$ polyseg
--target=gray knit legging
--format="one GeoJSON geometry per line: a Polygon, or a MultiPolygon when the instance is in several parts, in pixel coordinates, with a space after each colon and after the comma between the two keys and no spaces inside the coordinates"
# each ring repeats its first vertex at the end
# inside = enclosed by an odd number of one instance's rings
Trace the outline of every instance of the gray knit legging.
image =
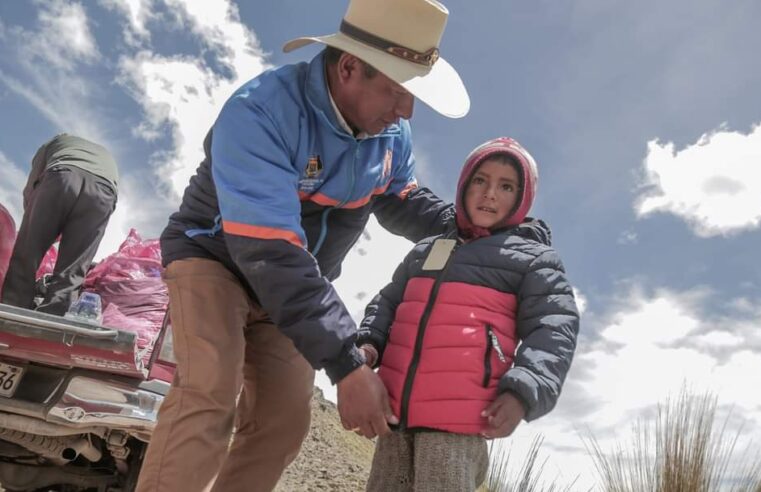
{"type": "Polygon", "coordinates": [[[457,434],[442,432],[424,432],[393,432],[378,439],[366,491],[374,492],[472,492],[485,480],[488,464],[488,452],[486,440],[479,436],[457,434]]]}

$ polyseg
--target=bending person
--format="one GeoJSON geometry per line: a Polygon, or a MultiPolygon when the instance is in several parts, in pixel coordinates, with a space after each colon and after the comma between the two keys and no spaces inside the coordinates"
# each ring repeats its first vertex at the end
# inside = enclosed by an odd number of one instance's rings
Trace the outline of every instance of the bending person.
{"type": "Polygon", "coordinates": [[[62,316],[77,295],[102,238],[109,219],[116,205],[118,174],[116,162],[107,149],[98,144],[74,135],[60,134],[42,146],[34,156],[31,170],[24,192],[24,214],[10,261],[1,297],[3,303],[30,309],[35,308],[35,274],[46,252],[60,235],[60,241],[57,260],[42,302],[37,310],[62,316]]]}

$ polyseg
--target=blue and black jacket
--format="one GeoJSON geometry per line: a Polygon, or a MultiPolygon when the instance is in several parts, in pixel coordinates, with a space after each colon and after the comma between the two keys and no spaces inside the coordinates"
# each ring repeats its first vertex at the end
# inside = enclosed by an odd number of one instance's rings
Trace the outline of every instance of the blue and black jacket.
{"type": "Polygon", "coordinates": [[[239,88],[226,103],[204,142],[205,157],[184,193],[179,211],[172,215],[161,239],[164,264],[183,258],[198,257],[218,260],[233,272],[315,369],[324,368],[334,383],[363,363],[354,343],[356,326],[330,282],[340,275],[341,262],[363,230],[372,212],[383,227],[414,242],[454,227],[454,208],[415,183],[410,126],[405,119],[374,136],[358,139],[340,127],[328,93],[323,53],[308,63],[289,65],[265,72],[239,88]]]}

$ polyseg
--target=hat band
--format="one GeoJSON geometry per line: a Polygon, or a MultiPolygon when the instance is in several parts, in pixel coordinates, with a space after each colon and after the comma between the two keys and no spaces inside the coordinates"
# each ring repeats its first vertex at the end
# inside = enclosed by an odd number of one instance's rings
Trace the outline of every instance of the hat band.
{"type": "Polygon", "coordinates": [[[361,29],[343,20],[340,26],[340,32],[356,40],[393,55],[416,64],[430,67],[434,65],[439,58],[439,49],[434,47],[424,52],[420,52],[406,47],[398,46],[391,42],[361,29]]]}

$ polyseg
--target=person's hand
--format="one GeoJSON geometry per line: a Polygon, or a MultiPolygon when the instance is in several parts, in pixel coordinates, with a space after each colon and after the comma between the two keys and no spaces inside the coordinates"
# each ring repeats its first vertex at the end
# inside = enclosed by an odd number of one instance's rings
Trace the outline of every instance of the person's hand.
{"type": "Polygon", "coordinates": [[[398,424],[398,420],[393,414],[388,399],[388,395],[385,387],[376,373],[366,365],[362,365],[340,380],[337,385],[338,410],[344,429],[353,431],[369,439],[390,432],[388,424],[398,424]]]}
{"type": "Polygon", "coordinates": [[[482,436],[488,439],[506,437],[512,434],[525,416],[525,410],[521,402],[514,396],[508,392],[500,394],[482,413],[481,416],[487,418],[487,424],[486,429],[481,432],[482,436]]]}
{"type": "Polygon", "coordinates": [[[373,345],[369,344],[364,344],[358,348],[363,352],[366,361],[366,365],[372,368],[375,364],[379,356],[378,352],[373,345]]]}

